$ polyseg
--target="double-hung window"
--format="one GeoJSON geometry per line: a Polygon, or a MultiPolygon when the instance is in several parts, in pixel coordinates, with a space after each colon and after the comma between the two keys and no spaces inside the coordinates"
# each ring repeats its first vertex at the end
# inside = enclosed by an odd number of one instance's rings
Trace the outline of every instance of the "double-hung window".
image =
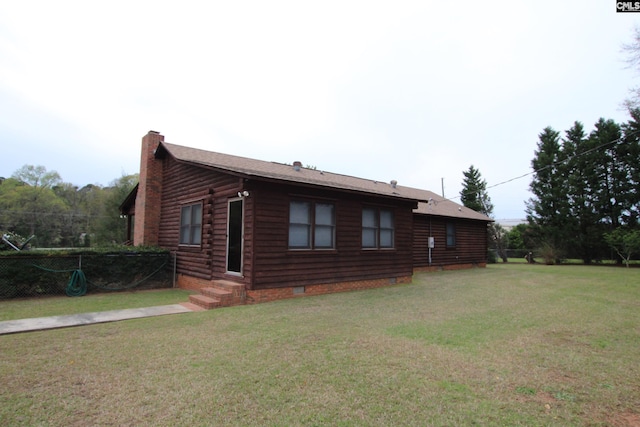
{"type": "Polygon", "coordinates": [[[197,204],[186,205],[181,208],[180,227],[180,232],[179,243],[182,245],[187,245],[196,246],[201,244],[202,228],[202,203],[195,203],[197,204]]]}
{"type": "Polygon", "coordinates": [[[335,249],[335,208],[333,204],[307,201],[290,201],[289,224],[289,249],[335,249]]]}
{"type": "Polygon", "coordinates": [[[446,245],[448,248],[452,248],[456,246],[456,233],[455,224],[453,223],[447,223],[446,226],[446,245]]]}
{"type": "Polygon", "coordinates": [[[367,208],[363,208],[362,213],[362,247],[366,249],[370,249],[393,248],[395,231],[393,211],[388,209],[367,208]]]}
{"type": "Polygon", "coordinates": [[[316,249],[331,249],[335,248],[335,224],[334,205],[326,203],[315,203],[314,232],[313,247],[316,249]]]}

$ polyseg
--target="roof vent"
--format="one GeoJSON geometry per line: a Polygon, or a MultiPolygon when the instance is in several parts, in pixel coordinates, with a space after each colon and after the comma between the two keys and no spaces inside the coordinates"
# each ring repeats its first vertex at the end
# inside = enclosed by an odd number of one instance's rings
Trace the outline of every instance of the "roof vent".
{"type": "Polygon", "coordinates": [[[294,161],[293,166],[295,171],[300,171],[302,166],[302,163],[299,161],[294,161]]]}
{"type": "Polygon", "coordinates": [[[392,188],[396,188],[397,186],[397,180],[391,180],[390,185],[391,183],[392,188]]]}

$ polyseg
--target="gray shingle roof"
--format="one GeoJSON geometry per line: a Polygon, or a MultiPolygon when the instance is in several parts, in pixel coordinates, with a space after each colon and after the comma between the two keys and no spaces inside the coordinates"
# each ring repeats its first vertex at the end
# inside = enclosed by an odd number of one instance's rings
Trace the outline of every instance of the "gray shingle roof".
{"type": "Polygon", "coordinates": [[[296,170],[293,166],[280,163],[257,160],[162,142],[161,144],[169,154],[179,161],[213,168],[219,170],[250,177],[276,180],[372,194],[401,199],[413,200],[418,202],[418,208],[413,211],[422,214],[479,220],[492,221],[488,217],[449,200],[445,199],[430,191],[397,185],[395,187],[390,183],[360,178],[318,170],[303,168],[296,170]]]}

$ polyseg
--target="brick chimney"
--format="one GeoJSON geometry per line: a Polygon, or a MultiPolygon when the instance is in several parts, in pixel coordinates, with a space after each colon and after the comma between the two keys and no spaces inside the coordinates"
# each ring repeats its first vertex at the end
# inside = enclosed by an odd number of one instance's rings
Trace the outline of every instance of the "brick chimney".
{"type": "Polygon", "coordinates": [[[162,159],[155,158],[155,152],[160,143],[164,141],[164,136],[155,131],[150,131],[142,139],[141,160],[139,176],[139,184],[135,203],[134,232],[133,244],[136,246],[158,246],[158,236],[160,225],[160,208],[162,189],[162,180],[163,164],[162,159]]]}

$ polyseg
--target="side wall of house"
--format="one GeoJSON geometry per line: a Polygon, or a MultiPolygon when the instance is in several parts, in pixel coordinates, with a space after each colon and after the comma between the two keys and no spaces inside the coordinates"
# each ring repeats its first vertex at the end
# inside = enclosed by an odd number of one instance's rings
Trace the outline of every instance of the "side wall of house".
{"type": "Polygon", "coordinates": [[[163,159],[154,160],[162,163],[163,187],[160,209],[161,224],[157,236],[159,246],[175,251],[177,255],[177,273],[184,278],[181,283],[195,288],[204,286],[213,279],[230,279],[246,285],[249,290],[257,291],[305,286],[327,285],[338,290],[342,284],[357,282],[359,286],[410,281],[413,271],[467,267],[486,264],[487,246],[487,222],[412,214],[413,203],[355,194],[347,194],[332,190],[247,180],[236,176],[177,162],[169,154],[163,159]],[[292,250],[288,249],[289,207],[291,200],[304,200],[333,203],[335,207],[336,225],[336,248],[331,250],[292,250]],[[250,195],[244,199],[244,237],[243,274],[230,276],[226,273],[227,215],[229,200],[237,199],[237,192],[248,189],[250,195]],[[379,207],[393,210],[395,222],[394,249],[369,250],[362,248],[362,207],[379,207]],[[179,245],[181,206],[202,202],[202,245],[192,247],[179,245]],[[456,246],[446,247],[446,223],[453,223],[456,231],[456,246]],[[429,263],[428,236],[434,236],[435,242],[429,263]]]}
{"type": "MultiPolygon", "coordinates": [[[[226,246],[228,201],[237,198],[237,193],[243,189],[243,182],[241,178],[203,168],[195,167],[176,162],[169,154],[162,160],[164,179],[161,206],[161,225],[158,237],[159,246],[175,251],[177,263],[176,268],[178,275],[186,275],[194,283],[200,279],[200,284],[192,287],[200,287],[211,279],[224,278],[226,270],[226,246]],[[202,244],[198,246],[189,246],[179,245],[180,221],[181,207],[186,205],[202,203],[202,244]]],[[[244,276],[233,277],[238,283],[248,281],[250,276],[250,256],[245,264],[244,276]]],[[[251,218],[252,203],[246,198],[244,205],[245,218],[251,218]]],[[[252,232],[251,222],[245,224],[245,240],[251,241],[252,232]]]]}
{"type": "Polygon", "coordinates": [[[413,202],[401,201],[355,194],[347,194],[328,190],[306,188],[268,183],[254,182],[251,192],[256,208],[253,258],[254,274],[252,289],[256,290],[320,284],[337,284],[346,282],[385,279],[393,281],[409,281],[413,271],[412,258],[412,214],[413,202]],[[333,203],[335,207],[335,250],[291,250],[288,246],[289,224],[289,207],[292,200],[333,203]],[[364,206],[390,209],[394,212],[395,232],[395,243],[393,249],[368,250],[362,248],[362,210],[364,206]]]}
{"type": "MultiPolygon", "coordinates": [[[[383,285],[410,282],[413,271],[412,258],[412,242],[413,202],[400,202],[383,198],[351,195],[335,191],[247,180],[239,177],[181,163],[166,155],[164,159],[155,159],[163,164],[163,190],[160,208],[161,225],[158,234],[158,245],[176,252],[179,286],[196,288],[207,286],[213,279],[228,279],[247,285],[247,289],[258,291],[316,285],[326,285],[335,291],[383,285]],[[333,203],[335,207],[336,225],[336,248],[331,250],[289,250],[288,245],[289,223],[289,208],[291,200],[304,200],[333,203]],[[237,192],[248,190],[250,195],[244,198],[244,243],[242,275],[229,275],[226,271],[226,246],[228,201],[237,198],[237,192]],[[370,250],[362,249],[361,223],[363,206],[391,209],[394,213],[395,232],[393,249],[370,250]],[[179,244],[181,206],[202,203],[203,209],[202,228],[202,244],[198,246],[185,246],[179,244]]],[[[310,293],[319,292],[317,286],[308,288],[310,293]]],[[[270,294],[261,295],[257,299],[270,298],[270,294]]]]}
{"type": "Polygon", "coordinates": [[[414,214],[413,262],[416,271],[435,269],[450,269],[486,265],[487,253],[487,222],[479,221],[414,214]],[[452,224],[455,229],[455,246],[447,248],[447,224],[452,224]],[[435,246],[431,251],[431,263],[429,259],[428,239],[431,235],[434,239],[435,246]]]}

